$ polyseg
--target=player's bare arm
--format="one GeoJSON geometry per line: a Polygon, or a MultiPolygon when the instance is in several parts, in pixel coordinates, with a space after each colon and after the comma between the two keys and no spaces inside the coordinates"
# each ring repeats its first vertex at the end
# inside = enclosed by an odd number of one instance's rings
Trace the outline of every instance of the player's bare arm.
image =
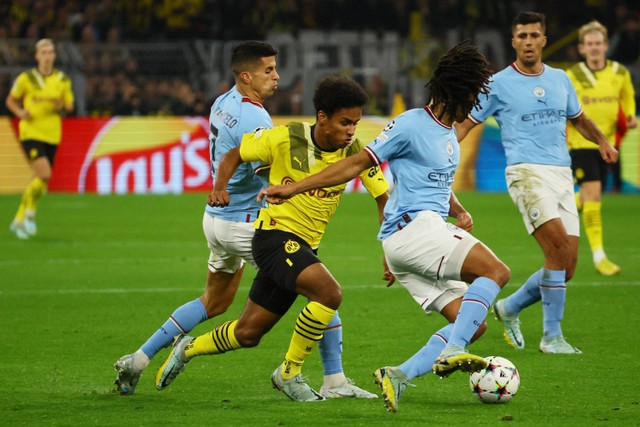
{"type": "Polygon", "coordinates": [[[473,221],[472,217],[470,213],[466,211],[452,191],[450,198],[450,205],[449,216],[457,220],[456,225],[460,228],[468,232],[472,232],[473,226],[473,221]]]}
{"type": "MultiPolygon", "coordinates": [[[[378,210],[378,216],[380,225],[384,220],[384,209],[389,198],[389,194],[390,193],[386,192],[375,198],[378,210]]],[[[386,260],[383,255],[382,265],[383,263],[383,273],[382,280],[386,281],[386,287],[392,286],[396,279],[392,272],[390,271],[386,260]]]]}
{"type": "Polygon", "coordinates": [[[609,142],[604,136],[600,130],[590,118],[584,113],[575,118],[570,119],[576,128],[582,136],[598,145],[601,156],[605,162],[612,164],[618,160],[618,152],[609,142]]]}
{"type": "Polygon", "coordinates": [[[10,95],[8,95],[6,99],[5,104],[10,111],[19,119],[26,120],[30,119],[30,115],[29,111],[22,106],[22,102],[18,99],[15,98],[10,95]]]}
{"type": "Polygon", "coordinates": [[[208,205],[222,207],[229,205],[230,201],[229,195],[226,189],[229,181],[235,171],[242,162],[239,151],[239,147],[237,147],[228,151],[223,155],[216,173],[213,191],[208,195],[208,205]]]}

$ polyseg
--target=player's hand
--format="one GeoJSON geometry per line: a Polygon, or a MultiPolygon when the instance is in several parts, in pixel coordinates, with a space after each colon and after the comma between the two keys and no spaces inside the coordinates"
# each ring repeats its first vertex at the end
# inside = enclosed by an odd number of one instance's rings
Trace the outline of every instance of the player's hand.
{"type": "Polygon", "coordinates": [[[388,265],[386,261],[386,258],[383,257],[383,266],[384,272],[382,278],[383,280],[387,281],[386,287],[389,287],[393,285],[395,281],[396,280],[394,275],[390,271],[388,265]]]}
{"type": "Polygon", "coordinates": [[[230,201],[229,193],[225,190],[216,191],[215,188],[208,196],[208,205],[214,207],[224,207],[229,205],[230,201]]]}
{"type": "Polygon", "coordinates": [[[60,99],[57,99],[53,100],[55,107],[55,109],[57,113],[61,113],[63,111],[64,105],[63,101],[60,99]]]}
{"type": "Polygon", "coordinates": [[[473,220],[471,215],[467,212],[463,212],[459,214],[458,214],[456,218],[457,222],[456,221],[456,226],[470,233],[472,232],[473,226],[473,220]]]}
{"type": "Polygon", "coordinates": [[[628,130],[629,129],[633,129],[637,127],[637,120],[635,115],[628,115],[627,118],[626,122],[628,130]]]}
{"type": "Polygon", "coordinates": [[[25,120],[29,120],[31,119],[31,115],[28,109],[22,109],[17,116],[18,116],[19,119],[25,120]]]}
{"type": "Polygon", "coordinates": [[[294,191],[291,185],[276,185],[274,186],[270,186],[264,189],[259,193],[257,197],[257,201],[261,201],[266,198],[266,201],[271,204],[282,204],[286,200],[294,196],[294,191]]]}
{"type": "Polygon", "coordinates": [[[618,152],[609,142],[599,144],[599,150],[602,158],[605,162],[609,164],[615,164],[618,160],[618,152]]]}

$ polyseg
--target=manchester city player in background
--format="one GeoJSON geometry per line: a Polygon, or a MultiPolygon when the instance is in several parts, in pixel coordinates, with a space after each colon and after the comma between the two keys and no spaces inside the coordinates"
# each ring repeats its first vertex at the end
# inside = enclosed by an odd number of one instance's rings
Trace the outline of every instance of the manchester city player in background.
{"type": "Polygon", "coordinates": [[[582,352],[568,343],[563,336],[561,327],[566,297],[566,282],[572,278],[577,263],[579,228],[579,219],[574,196],[571,162],[566,141],[566,120],[570,120],[581,135],[598,145],[602,158],[609,163],[616,162],[618,154],[594,123],[583,113],[571,81],[563,70],[552,68],[542,62],[542,51],[547,41],[545,34],[545,15],[533,12],[520,12],[512,23],[512,45],[516,52],[516,61],[493,76],[489,98],[481,97],[480,103],[457,129],[460,142],[470,129],[493,115],[500,126],[507,161],[506,178],[510,196],[522,214],[527,231],[534,237],[544,253],[544,266],[529,277],[522,287],[507,298],[496,302],[494,309],[496,316],[504,323],[506,343],[517,349],[523,349],[525,345],[518,317],[520,310],[542,300],[544,334],[538,347],[543,353],[578,354],[582,352]]]}

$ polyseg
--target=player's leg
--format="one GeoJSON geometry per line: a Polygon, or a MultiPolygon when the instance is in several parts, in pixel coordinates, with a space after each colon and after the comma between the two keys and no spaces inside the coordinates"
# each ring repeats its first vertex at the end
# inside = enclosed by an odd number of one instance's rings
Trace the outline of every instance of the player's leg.
{"type": "Polygon", "coordinates": [[[207,272],[207,285],[205,293],[200,297],[186,303],[176,309],[165,323],[153,334],[147,340],[137,351],[123,356],[115,362],[114,367],[118,373],[115,382],[117,391],[125,395],[133,394],[142,372],[147,368],[152,358],[161,350],[171,344],[176,336],[187,334],[199,324],[216,315],[224,312],[232,302],[241,279],[243,267],[234,274],[221,272],[207,272]]]}
{"type": "Polygon", "coordinates": [[[157,389],[161,390],[169,386],[184,369],[189,361],[195,356],[220,354],[242,348],[254,347],[258,345],[261,339],[278,321],[282,315],[274,313],[260,306],[249,299],[239,319],[225,322],[209,332],[194,338],[188,335],[181,335],[176,338],[171,352],[157,372],[155,381],[157,389]]]}
{"type": "Polygon", "coordinates": [[[206,287],[203,295],[178,307],[165,322],[136,352],[122,356],[114,365],[117,372],[116,390],[122,394],[133,394],[141,374],[155,355],[162,349],[171,345],[176,336],[187,334],[200,323],[225,312],[232,303],[237,292],[244,268],[244,260],[253,263],[250,247],[254,229],[251,224],[229,222],[221,220],[205,213],[203,217],[203,230],[211,251],[208,264],[206,287]],[[228,245],[224,242],[233,242],[233,245],[228,245]]]}
{"type": "Polygon", "coordinates": [[[601,182],[597,180],[582,182],[581,195],[583,202],[582,221],[587,238],[591,249],[594,265],[598,273],[607,276],[611,276],[619,273],[620,267],[609,260],[606,255],[603,244],[603,230],[601,212],[601,182]]]}
{"type": "Polygon", "coordinates": [[[286,387],[295,385],[304,381],[301,376],[302,365],[322,338],[325,330],[334,316],[342,298],[340,286],[323,264],[317,260],[311,250],[305,251],[303,246],[298,256],[294,256],[291,260],[294,265],[307,265],[297,276],[295,280],[295,292],[308,298],[309,302],[302,310],[297,318],[291,340],[282,365],[276,369],[272,377],[274,386],[285,393],[291,400],[304,401],[324,400],[324,397],[307,386],[299,390],[292,388],[286,391],[286,387]]]}
{"type": "Polygon", "coordinates": [[[24,150],[28,157],[33,175],[32,179],[23,193],[20,204],[11,225],[10,229],[19,239],[25,239],[37,233],[37,227],[35,221],[37,202],[46,190],[48,182],[51,176],[52,166],[52,162],[55,156],[55,146],[35,141],[24,141],[22,144],[24,150]]]}
{"type": "MultiPolygon", "coordinates": [[[[560,322],[564,308],[564,302],[566,293],[565,282],[573,274],[577,257],[577,241],[579,234],[579,219],[575,201],[573,178],[570,168],[543,165],[524,164],[506,167],[506,176],[510,196],[520,211],[527,231],[532,234],[543,251],[545,259],[543,268],[532,275],[518,291],[502,301],[498,301],[493,309],[505,325],[505,338],[508,334],[510,321],[517,320],[517,315],[521,309],[537,301],[539,295],[534,288],[538,285],[540,298],[543,303],[543,314],[545,321],[545,335],[561,337],[560,322]]],[[[517,340],[513,339],[511,345],[517,348],[517,340]]],[[[573,159],[577,153],[572,153],[573,159]]]]}
{"type": "Polygon", "coordinates": [[[355,385],[353,381],[345,376],[342,362],[343,344],[342,321],[337,311],[325,329],[322,338],[319,343],[320,354],[323,368],[324,381],[319,393],[326,398],[341,398],[345,397],[364,398],[377,398],[378,396],[363,389],[355,385]]]}
{"type": "Polygon", "coordinates": [[[591,249],[594,266],[599,273],[606,276],[618,274],[621,268],[609,260],[606,255],[603,244],[603,228],[601,214],[601,195],[607,173],[608,165],[601,159],[598,149],[584,149],[571,151],[573,175],[576,183],[580,185],[579,199],[582,212],[582,220],[585,232],[591,249]]]}
{"type": "Polygon", "coordinates": [[[448,263],[445,272],[445,278],[459,278],[470,284],[463,297],[448,342],[433,366],[435,373],[441,376],[446,376],[458,369],[468,372],[472,372],[485,367],[487,362],[482,358],[468,353],[466,347],[478,332],[479,327],[483,324],[489,308],[502,288],[506,285],[510,278],[510,270],[492,251],[481,242],[463,235],[450,260],[463,259],[462,266],[456,268],[453,263],[448,263]]]}
{"type": "Polygon", "coordinates": [[[566,342],[562,334],[561,322],[563,318],[566,296],[567,269],[572,274],[575,264],[578,236],[569,236],[560,218],[555,218],[545,223],[536,230],[533,235],[543,251],[545,259],[540,285],[543,314],[543,323],[544,335],[540,344],[540,350],[549,353],[565,353],[574,354],[581,352],[566,342]]]}

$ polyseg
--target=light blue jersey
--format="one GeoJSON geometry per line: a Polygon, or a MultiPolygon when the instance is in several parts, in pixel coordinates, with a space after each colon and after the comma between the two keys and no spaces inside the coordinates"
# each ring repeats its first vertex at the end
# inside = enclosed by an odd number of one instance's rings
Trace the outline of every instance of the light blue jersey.
{"type": "Polygon", "coordinates": [[[529,163],[558,166],[570,166],[571,162],[567,147],[566,136],[566,119],[578,117],[582,112],[575,90],[567,74],[562,70],[543,65],[542,71],[537,74],[527,74],[518,69],[514,63],[494,75],[490,87],[490,94],[488,98],[480,94],[480,108],[476,106],[471,112],[469,116],[472,121],[480,124],[493,114],[501,129],[502,142],[505,152],[508,166],[522,163],[529,163]]]}
{"type": "Polygon", "coordinates": [[[449,214],[451,190],[454,174],[460,161],[460,149],[454,129],[440,122],[433,114],[429,107],[409,110],[393,119],[384,129],[378,137],[364,149],[378,166],[388,160],[395,188],[384,210],[385,218],[377,238],[382,240],[402,228],[421,211],[430,210],[446,219],[449,214]]]}
{"type": "MultiPolygon", "coordinates": [[[[210,120],[210,155],[212,174],[215,180],[215,172],[223,155],[229,150],[239,146],[244,133],[254,133],[259,128],[273,128],[273,123],[269,114],[260,103],[255,102],[244,96],[234,87],[216,99],[211,109],[210,120]]],[[[269,183],[254,172],[260,165],[253,163],[241,163],[229,182],[227,189],[230,196],[230,204],[223,208],[206,206],[207,213],[228,221],[241,222],[254,222],[263,203],[256,201],[256,197],[260,190],[269,183]]]]}

